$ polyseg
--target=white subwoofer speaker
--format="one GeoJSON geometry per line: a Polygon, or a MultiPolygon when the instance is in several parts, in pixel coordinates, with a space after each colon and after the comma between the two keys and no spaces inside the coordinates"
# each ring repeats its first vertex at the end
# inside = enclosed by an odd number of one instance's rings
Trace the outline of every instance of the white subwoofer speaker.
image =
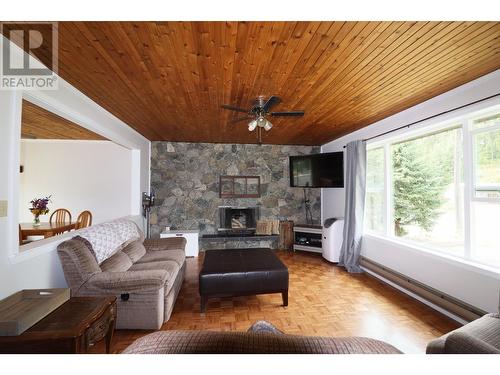
{"type": "Polygon", "coordinates": [[[338,263],[340,254],[340,250],[342,245],[343,239],[344,218],[329,218],[325,220],[322,231],[322,254],[325,259],[329,261],[334,263],[338,263]]]}

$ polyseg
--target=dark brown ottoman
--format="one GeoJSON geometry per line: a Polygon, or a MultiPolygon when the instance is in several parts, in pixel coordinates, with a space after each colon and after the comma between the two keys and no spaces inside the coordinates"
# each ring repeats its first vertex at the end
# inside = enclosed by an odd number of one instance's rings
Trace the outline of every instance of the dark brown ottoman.
{"type": "Polygon", "coordinates": [[[199,290],[201,298],[201,311],[205,313],[207,298],[277,293],[281,293],[284,307],[288,305],[288,288],[289,278],[288,269],[270,249],[257,248],[255,249],[238,249],[210,250],[206,251],[203,265],[199,275],[199,290]]]}

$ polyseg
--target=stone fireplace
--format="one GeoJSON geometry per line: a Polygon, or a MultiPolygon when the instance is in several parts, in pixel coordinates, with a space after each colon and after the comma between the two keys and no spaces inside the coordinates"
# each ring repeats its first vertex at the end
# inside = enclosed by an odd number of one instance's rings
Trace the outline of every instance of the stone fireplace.
{"type": "Polygon", "coordinates": [[[260,216],[260,212],[259,207],[245,207],[223,206],[219,206],[219,231],[232,232],[254,232],[256,227],[256,223],[260,216]]]}
{"type": "MultiPolygon", "coordinates": [[[[201,235],[240,234],[234,230],[219,231],[227,224],[221,225],[219,207],[258,207],[259,218],[289,220],[299,223],[305,222],[302,189],[290,187],[289,172],[289,155],[306,155],[320,152],[320,147],[309,146],[238,144],[151,142],[151,188],[156,194],[156,204],[151,211],[151,235],[157,238],[167,225],[176,229],[199,230],[201,235]],[[260,176],[261,188],[261,196],[257,198],[232,198],[220,197],[220,175],[225,176],[260,176]]],[[[321,189],[310,189],[311,209],[315,219],[319,224],[321,213],[321,189]]],[[[253,227],[246,222],[246,227],[253,227]]]]}

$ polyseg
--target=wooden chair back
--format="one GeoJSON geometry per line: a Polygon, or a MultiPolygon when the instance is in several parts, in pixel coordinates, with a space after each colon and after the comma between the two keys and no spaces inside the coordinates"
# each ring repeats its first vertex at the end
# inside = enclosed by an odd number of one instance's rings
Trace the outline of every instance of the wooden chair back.
{"type": "Polygon", "coordinates": [[[76,221],[76,223],[75,230],[76,230],[88,227],[93,224],[92,223],[92,215],[90,211],[87,210],[80,213],[76,221]]]}
{"type": "Polygon", "coordinates": [[[71,222],[72,217],[70,211],[66,209],[62,208],[58,209],[56,209],[51,215],[49,221],[51,224],[54,223],[71,222]]]}

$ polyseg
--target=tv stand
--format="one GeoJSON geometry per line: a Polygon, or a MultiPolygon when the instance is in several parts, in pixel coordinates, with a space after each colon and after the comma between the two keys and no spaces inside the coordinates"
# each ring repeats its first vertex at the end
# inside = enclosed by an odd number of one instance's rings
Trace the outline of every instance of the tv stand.
{"type": "Polygon", "coordinates": [[[320,225],[298,224],[293,227],[294,235],[294,242],[293,249],[294,251],[298,250],[318,253],[322,253],[322,226],[320,225]]]}

